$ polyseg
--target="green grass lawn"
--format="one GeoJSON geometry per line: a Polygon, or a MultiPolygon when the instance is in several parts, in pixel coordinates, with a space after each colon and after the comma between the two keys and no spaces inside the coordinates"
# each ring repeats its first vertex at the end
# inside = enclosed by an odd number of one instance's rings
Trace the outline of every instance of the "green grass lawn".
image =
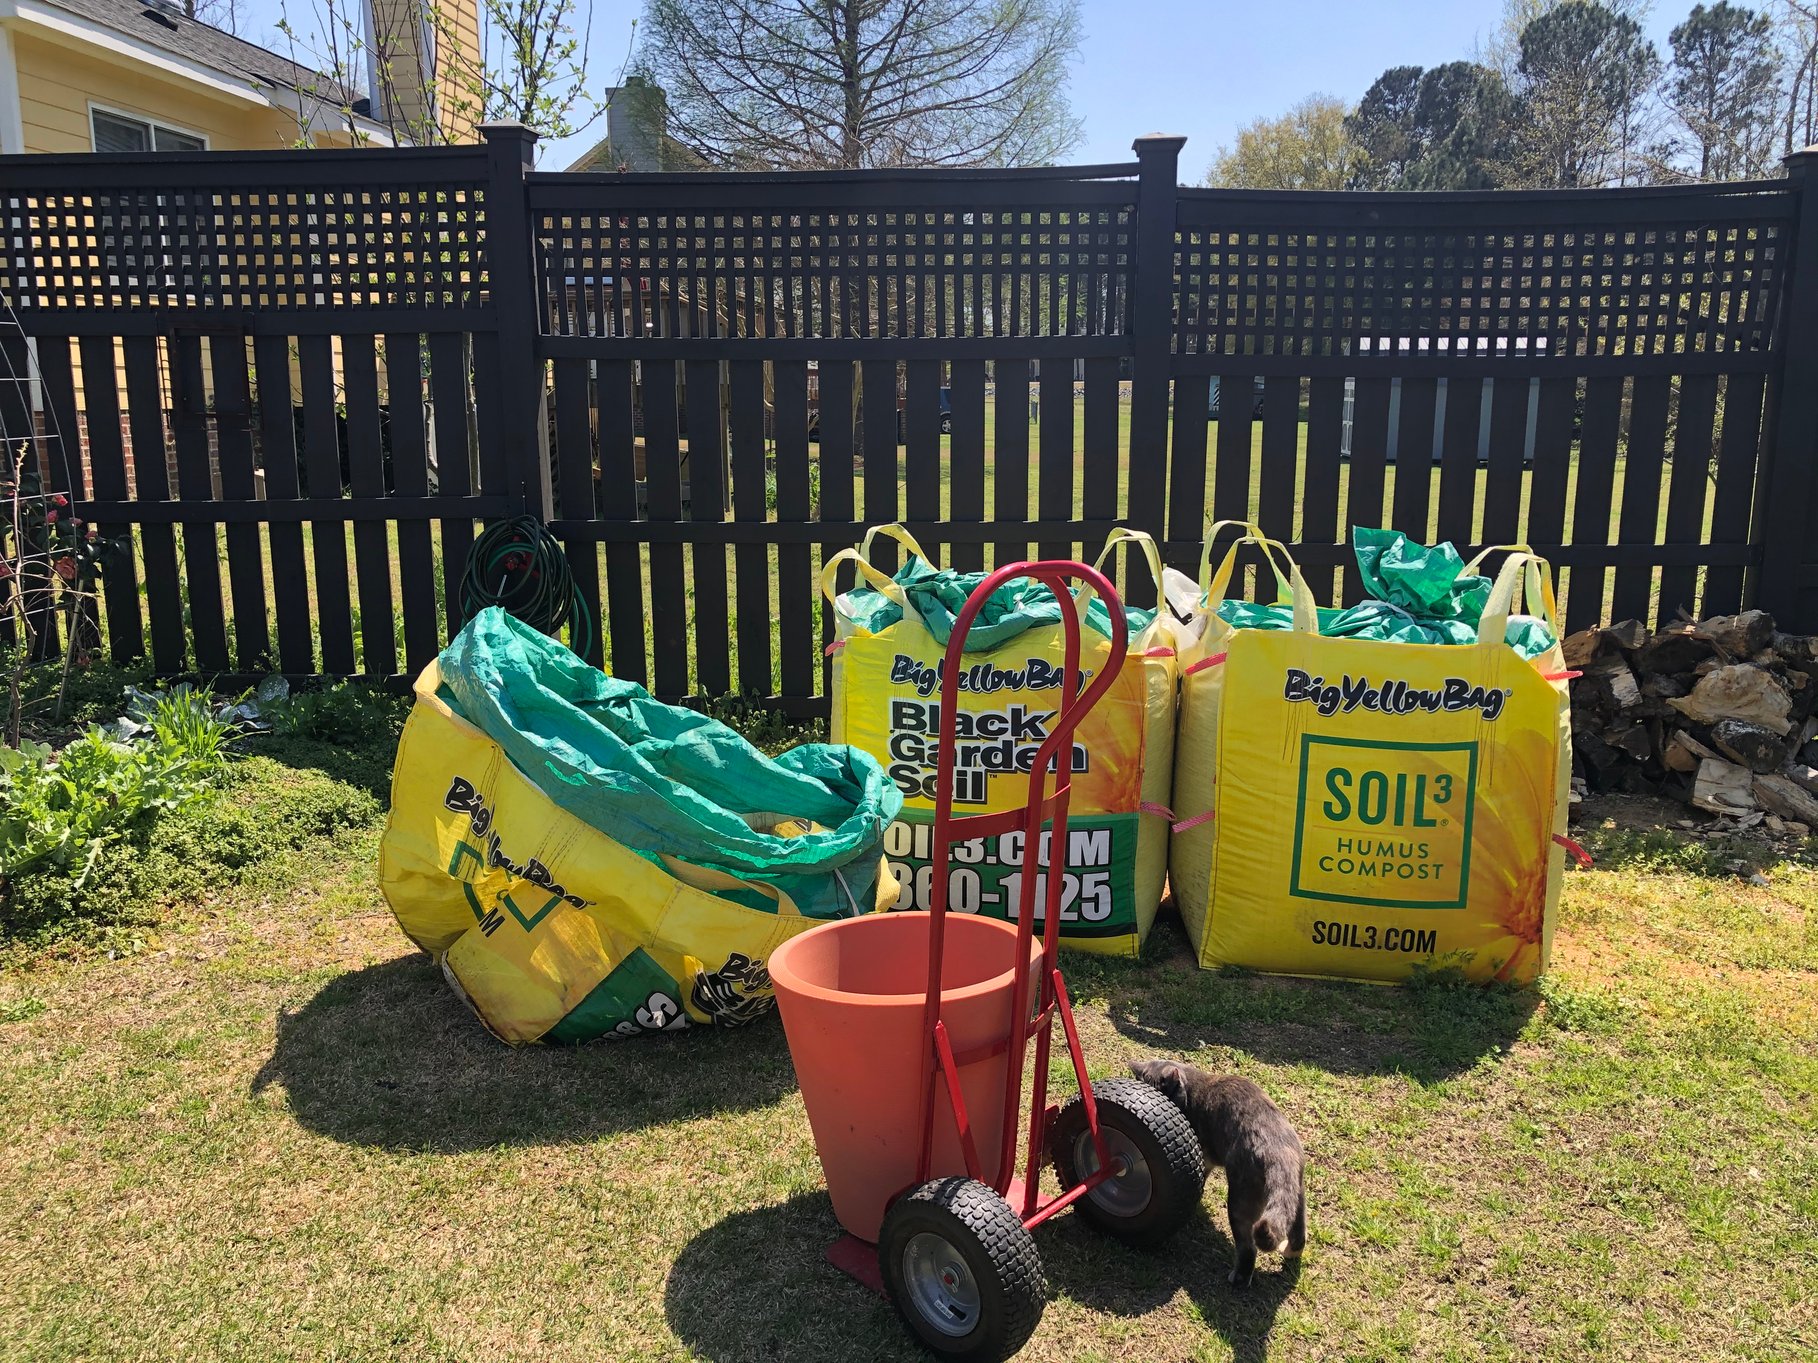
{"type": "MultiPolygon", "coordinates": [[[[714,1361],[908,1360],[920,1357],[886,1307],[820,1261],[835,1230],[780,1027],[772,1017],[748,1029],[515,1052],[490,1039],[394,926],[373,882],[387,748],[278,748],[244,762],[230,799],[244,826],[290,825],[256,867],[188,890],[90,946],[0,950],[0,1359],[714,1361]]],[[[1228,1289],[1219,1175],[1203,1212],[1165,1253],[1140,1254],[1095,1237],[1068,1214],[1038,1232],[1053,1301],[1025,1356],[1031,1360],[1789,1359],[1818,1357],[1818,866],[1686,839],[1657,811],[1614,805],[1582,831],[1600,866],[1567,876],[1553,971],[1535,993],[1383,988],[1196,971],[1176,919],[1163,917],[1141,962],[1066,961],[1093,1073],[1117,1074],[1131,1057],[1161,1052],[1256,1078],[1297,1124],[1309,1152],[1311,1252],[1295,1276],[1268,1265],[1247,1294],[1228,1289]]]]}

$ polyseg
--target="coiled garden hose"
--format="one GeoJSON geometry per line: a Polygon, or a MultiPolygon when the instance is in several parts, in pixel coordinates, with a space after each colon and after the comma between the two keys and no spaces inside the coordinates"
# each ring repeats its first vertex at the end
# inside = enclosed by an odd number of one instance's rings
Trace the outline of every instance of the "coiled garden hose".
{"type": "Polygon", "coordinates": [[[573,579],[562,545],[535,516],[522,515],[493,525],[480,534],[468,555],[460,593],[463,616],[470,619],[481,609],[495,605],[544,634],[554,637],[567,625],[570,649],[585,658],[593,642],[588,607],[573,579]]]}

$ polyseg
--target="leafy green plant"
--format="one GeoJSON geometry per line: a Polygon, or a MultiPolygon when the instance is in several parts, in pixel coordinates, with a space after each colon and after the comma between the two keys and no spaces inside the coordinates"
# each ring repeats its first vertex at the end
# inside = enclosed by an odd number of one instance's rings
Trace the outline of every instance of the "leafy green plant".
{"type": "Polygon", "coordinates": [[[7,881],[32,868],[50,866],[70,874],[77,890],[89,880],[111,836],[136,820],[181,807],[205,790],[225,768],[242,721],[216,712],[210,697],[186,687],[162,694],[134,693],[138,718],[130,714],[108,727],[92,727],[58,751],[43,743],[24,742],[17,748],[0,748],[0,878],[7,881]]]}
{"type": "Polygon", "coordinates": [[[269,725],[274,735],[354,747],[395,741],[410,705],[409,698],[357,683],[342,682],[321,690],[289,693],[260,705],[260,717],[269,725]]]}

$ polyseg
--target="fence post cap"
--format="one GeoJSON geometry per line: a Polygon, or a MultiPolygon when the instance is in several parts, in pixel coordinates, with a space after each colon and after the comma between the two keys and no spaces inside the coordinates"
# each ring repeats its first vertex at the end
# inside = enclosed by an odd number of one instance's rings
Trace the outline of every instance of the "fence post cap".
{"type": "Polygon", "coordinates": [[[534,129],[514,121],[506,121],[483,124],[478,129],[483,138],[490,142],[497,141],[519,140],[528,143],[535,143],[538,136],[534,129]]]}
{"type": "Polygon", "coordinates": [[[1137,137],[1132,144],[1132,149],[1139,157],[1146,154],[1176,152],[1186,144],[1187,137],[1183,135],[1152,133],[1137,137]]]}
{"type": "Polygon", "coordinates": [[[1782,158],[1782,163],[1790,173],[1818,163],[1818,144],[1813,144],[1791,153],[1782,158]]]}

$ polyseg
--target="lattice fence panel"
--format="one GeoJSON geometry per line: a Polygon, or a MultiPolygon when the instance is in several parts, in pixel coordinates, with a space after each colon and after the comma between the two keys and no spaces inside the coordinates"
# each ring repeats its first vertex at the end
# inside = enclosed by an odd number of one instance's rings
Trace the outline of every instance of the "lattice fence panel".
{"type": "Polygon", "coordinates": [[[788,210],[534,211],[546,330],[553,335],[622,337],[931,338],[1114,336],[1126,333],[1136,214],[1131,204],[788,210]]]}
{"type": "Polygon", "coordinates": [[[11,299],[18,309],[124,311],[188,308],[296,310],[377,308],[455,309],[476,307],[487,286],[485,192],[481,181],[451,179],[434,183],[291,188],[271,184],[236,188],[182,186],[35,190],[28,186],[0,189],[0,251],[11,299]]]}
{"type": "Polygon", "coordinates": [[[1790,242],[1787,222],[1769,219],[1727,223],[1703,221],[1623,227],[1389,227],[1362,229],[1190,225],[1176,233],[1175,351],[1179,354],[1327,357],[1370,352],[1418,350],[1441,356],[1628,357],[1756,352],[1771,348],[1790,242]]]}

